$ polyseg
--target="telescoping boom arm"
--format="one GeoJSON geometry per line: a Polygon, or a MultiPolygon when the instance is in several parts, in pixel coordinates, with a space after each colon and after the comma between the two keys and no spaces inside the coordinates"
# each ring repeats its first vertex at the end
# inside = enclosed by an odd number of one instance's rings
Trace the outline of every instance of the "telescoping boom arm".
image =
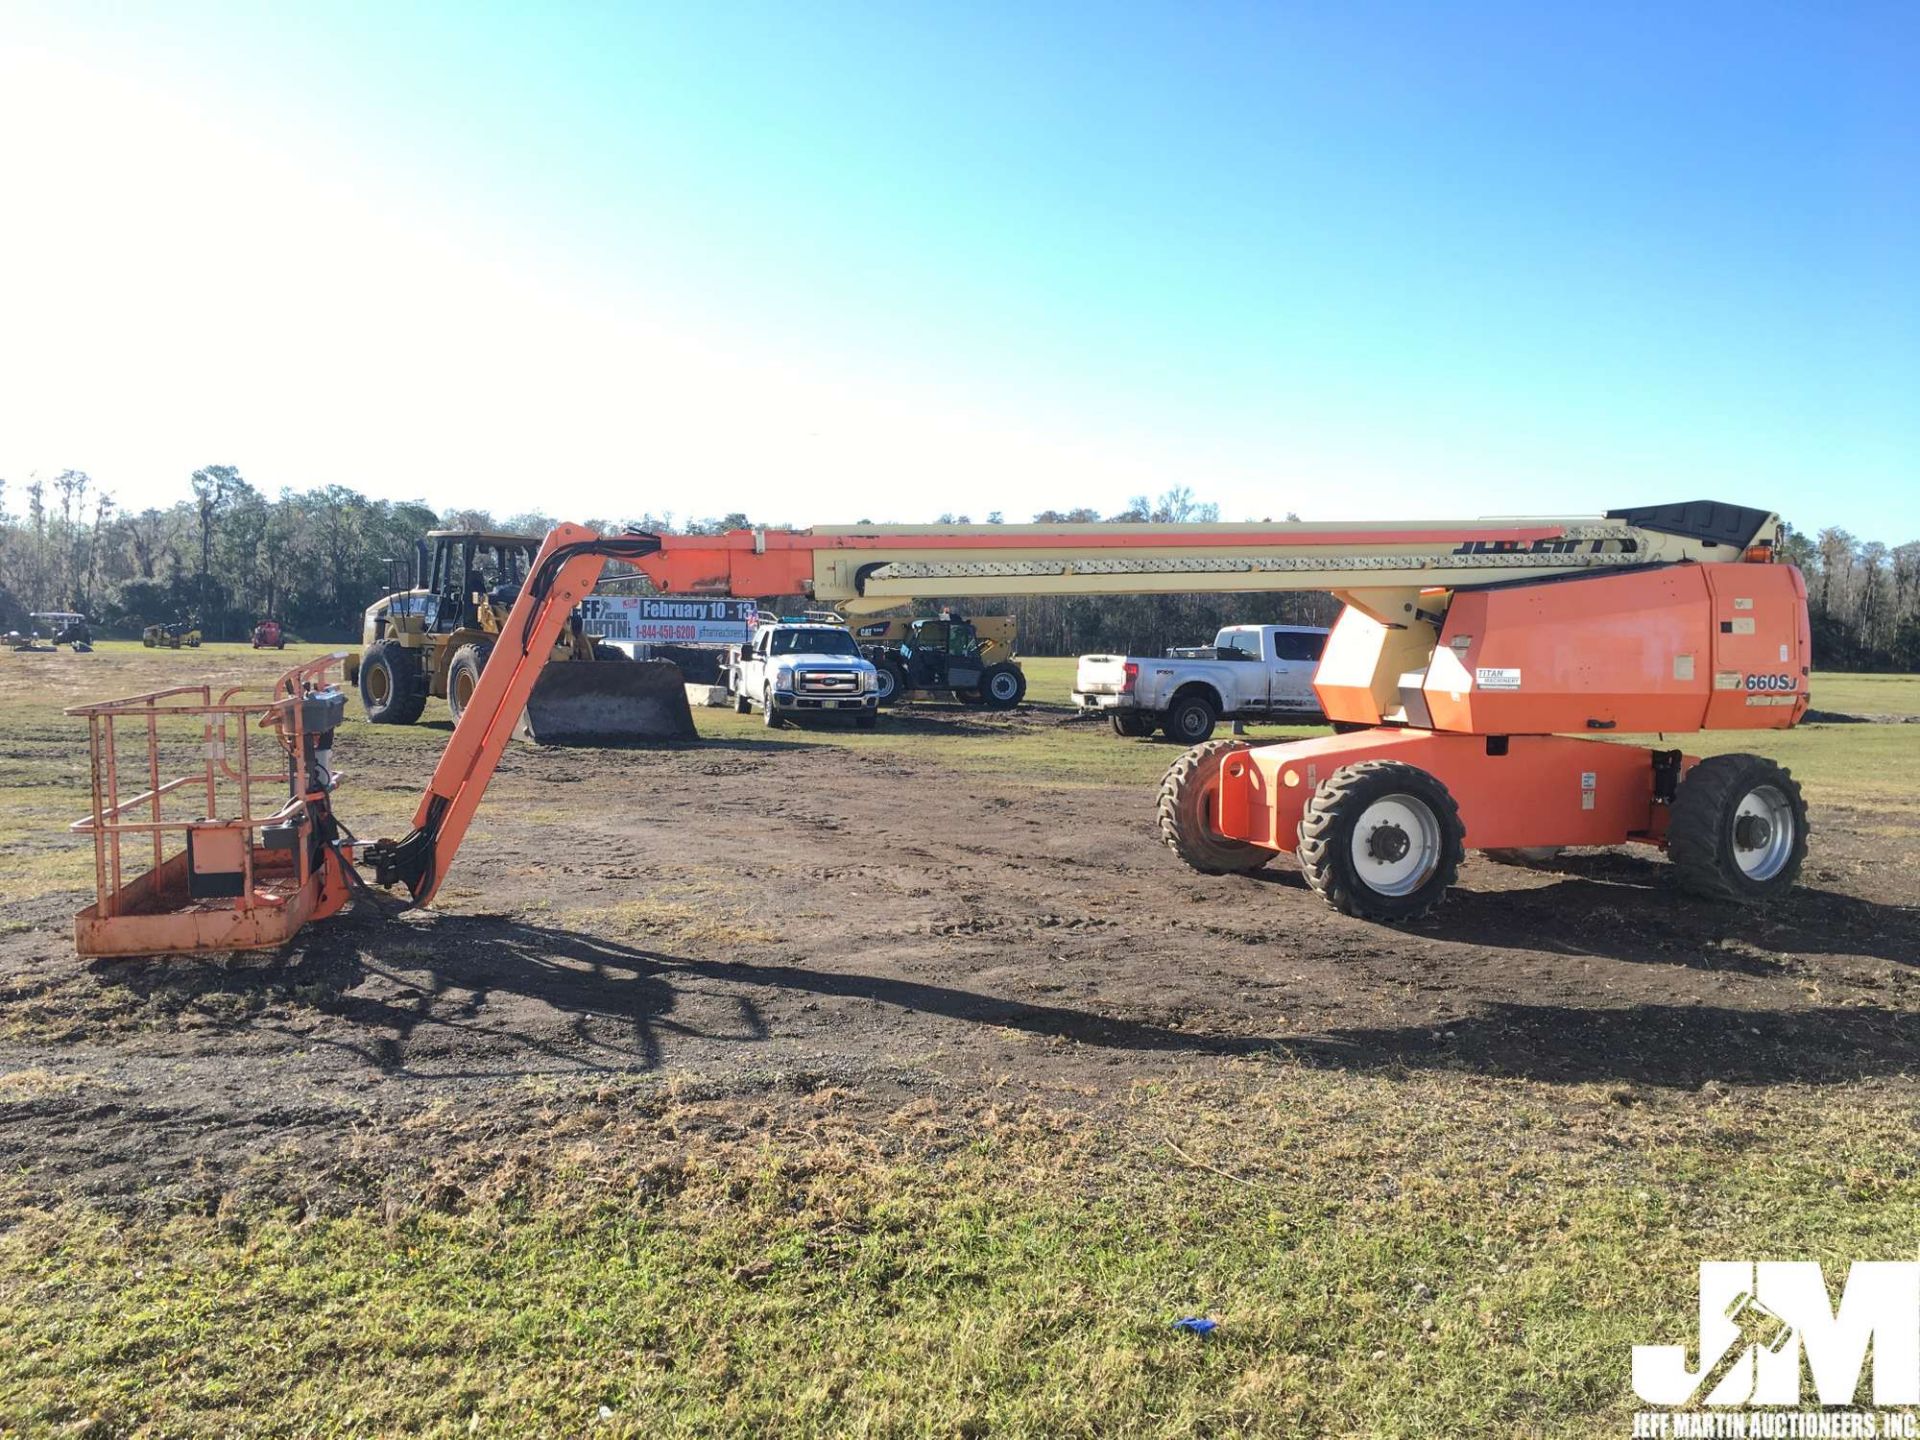
{"type": "Polygon", "coordinates": [[[1328,590],[1382,620],[1394,620],[1406,590],[1465,587],[1694,561],[1732,561],[1774,551],[1781,527],[1776,514],[1706,501],[1610,511],[1605,516],[1505,518],[1405,523],[1070,524],[816,527],[803,531],[742,529],[715,536],[662,535],[659,552],[637,563],[661,592],[671,594],[760,596],[802,594],[852,613],[890,608],[917,597],[1328,590]]]}
{"type": "Polygon", "coordinates": [[[417,905],[426,905],[439,887],[573,609],[590,594],[609,559],[639,563],[659,549],[659,538],[638,532],[607,538],[577,524],[561,524],[549,533],[535,557],[494,648],[416,810],[413,830],[400,841],[383,840],[367,847],[362,856],[381,885],[404,884],[417,905]]]}

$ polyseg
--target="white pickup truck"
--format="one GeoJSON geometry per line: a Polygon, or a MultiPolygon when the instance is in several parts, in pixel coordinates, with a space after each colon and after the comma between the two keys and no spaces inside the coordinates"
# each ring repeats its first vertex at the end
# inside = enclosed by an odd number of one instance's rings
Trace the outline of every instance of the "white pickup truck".
{"type": "Polygon", "coordinates": [[[785,622],[761,625],[730,667],[727,678],[737,713],[746,714],[759,704],[768,728],[792,719],[830,713],[851,714],[857,727],[871,730],[878,723],[878,671],[862,654],[852,634],[842,625],[785,622]]]}
{"type": "Polygon", "coordinates": [[[1221,628],[1210,646],[1175,649],[1160,658],[1092,654],[1080,656],[1072,699],[1083,712],[1108,714],[1116,734],[1144,738],[1160,727],[1168,739],[1191,746],[1209,739],[1218,720],[1319,715],[1320,706],[1311,684],[1328,632],[1325,628],[1282,625],[1243,625],[1221,628]]]}

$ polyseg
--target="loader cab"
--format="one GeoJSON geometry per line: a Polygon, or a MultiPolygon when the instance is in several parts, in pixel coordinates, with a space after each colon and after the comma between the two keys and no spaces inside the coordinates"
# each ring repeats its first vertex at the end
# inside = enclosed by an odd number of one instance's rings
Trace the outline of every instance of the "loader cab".
{"type": "Polygon", "coordinates": [[[434,531],[416,546],[414,592],[410,599],[424,618],[427,633],[442,634],[480,626],[478,595],[503,608],[510,606],[526,576],[541,542],[534,537],[462,531],[434,531]]]}

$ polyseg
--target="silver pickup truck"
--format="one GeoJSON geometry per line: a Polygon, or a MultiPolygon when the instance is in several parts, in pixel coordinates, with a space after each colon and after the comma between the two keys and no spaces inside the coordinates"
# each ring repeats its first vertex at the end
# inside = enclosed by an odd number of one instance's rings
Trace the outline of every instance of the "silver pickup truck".
{"type": "Polygon", "coordinates": [[[1167,738],[1191,746],[1209,738],[1220,718],[1318,717],[1321,709],[1311,684],[1328,632],[1325,628],[1283,625],[1244,625],[1221,628],[1211,646],[1176,649],[1159,658],[1091,654],[1080,656],[1072,699],[1082,711],[1107,714],[1117,735],[1143,738],[1162,728],[1167,738]]]}
{"type": "Polygon", "coordinates": [[[877,724],[878,680],[877,668],[862,655],[853,636],[843,625],[783,623],[761,625],[729,669],[728,680],[737,713],[747,714],[754,705],[760,705],[767,727],[776,727],[788,720],[830,713],[850,714],[858,728],[872,728],[877,724]]]}

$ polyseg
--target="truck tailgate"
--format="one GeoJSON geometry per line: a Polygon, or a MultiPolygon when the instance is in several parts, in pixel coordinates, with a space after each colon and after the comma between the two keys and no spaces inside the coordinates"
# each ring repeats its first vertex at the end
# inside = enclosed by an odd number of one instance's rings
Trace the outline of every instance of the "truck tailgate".
{"type": "Polygon", "coordinates": [[[1093,654],[1080,656],[1078,663],[1074,688],[1075,692],[1087,694],[1116,694],[1120,692],[1125,678],[1126,656],[1093,654]]]}

